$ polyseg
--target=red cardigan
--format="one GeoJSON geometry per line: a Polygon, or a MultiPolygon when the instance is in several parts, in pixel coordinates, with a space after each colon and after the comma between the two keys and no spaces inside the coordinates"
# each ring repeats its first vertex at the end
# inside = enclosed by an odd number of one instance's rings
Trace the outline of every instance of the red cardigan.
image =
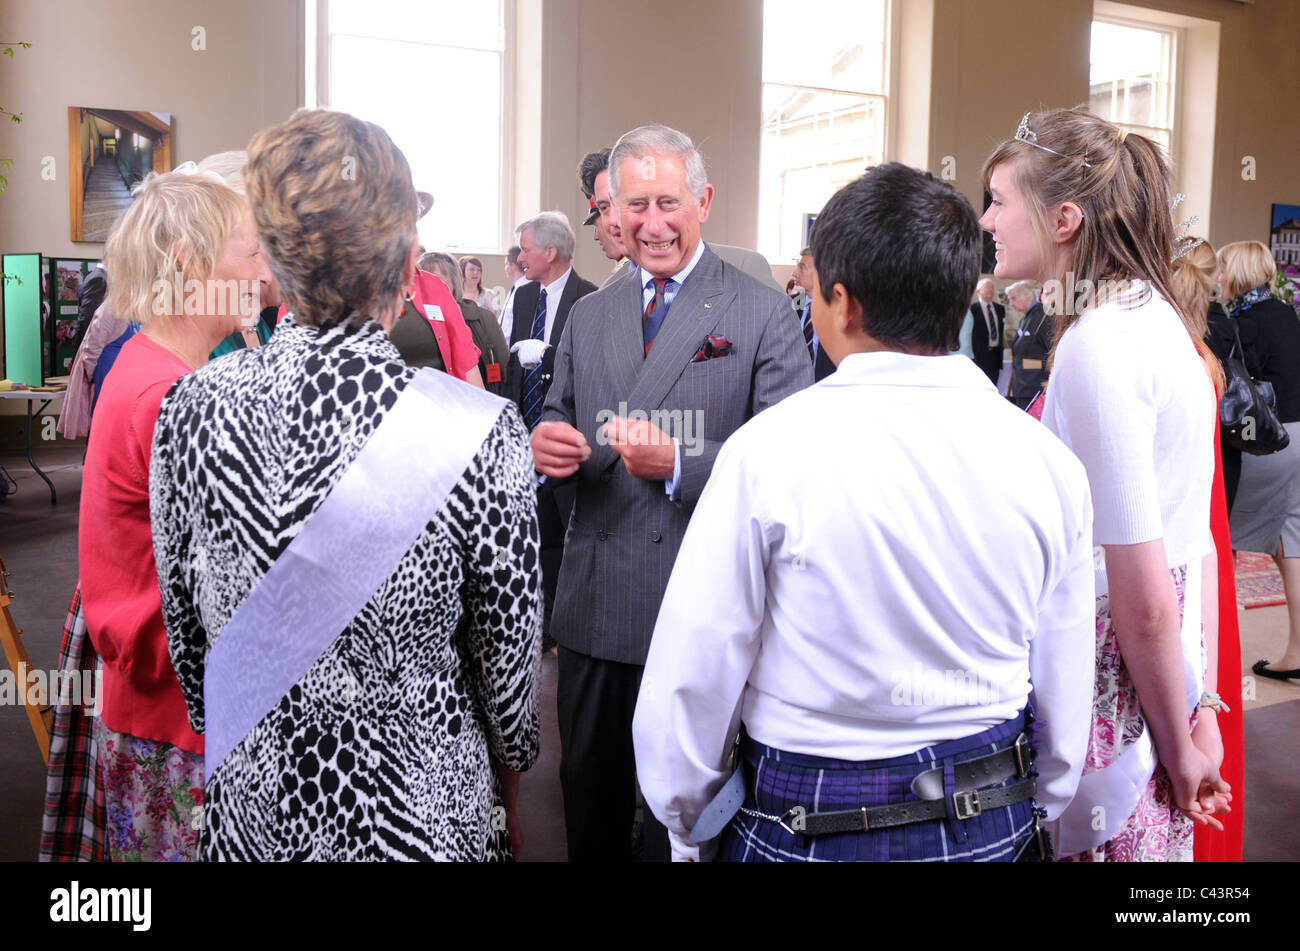
{"type": "Polygon", "coordinates": [[[190,728],[181,689],[168,652],[150,524],[148,481],[152,439],[161,401],[176,380],[191,370],[182,360],[141,333],[124,344],[113,371],[104,384],[94,415],[83,474],[79,531],[79,553],[82,602],[89,638],[104,664],[103,696],[100,714],[105,726],[117,732],[170,744],[192,753],[203,753],[203,738],[190,728]]]}

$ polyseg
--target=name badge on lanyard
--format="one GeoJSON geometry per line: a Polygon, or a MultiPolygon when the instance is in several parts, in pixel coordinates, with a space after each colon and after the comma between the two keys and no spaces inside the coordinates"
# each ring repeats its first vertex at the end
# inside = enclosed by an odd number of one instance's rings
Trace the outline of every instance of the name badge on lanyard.
{"type": "Polygon", "coordinates": [[[435,304],[424,304],[427,319],[431,321],[446,322],[440,306],[435,304]]]}

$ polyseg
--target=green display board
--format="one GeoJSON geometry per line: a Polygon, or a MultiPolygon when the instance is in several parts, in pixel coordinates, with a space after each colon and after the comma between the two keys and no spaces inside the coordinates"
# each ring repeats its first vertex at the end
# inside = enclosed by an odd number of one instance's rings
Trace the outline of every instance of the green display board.
{"type": "Polygon", "coordinates": [[[41,255],[33,254],[5,254],[0,265],[4,274],[4,378],[34,386],[43,385],[41,265],[41,255]]]}

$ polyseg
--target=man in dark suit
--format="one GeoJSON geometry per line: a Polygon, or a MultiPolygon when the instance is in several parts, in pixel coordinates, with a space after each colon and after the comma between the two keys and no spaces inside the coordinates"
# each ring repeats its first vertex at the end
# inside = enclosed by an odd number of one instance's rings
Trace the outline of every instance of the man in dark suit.
{"type": "Polygon", "coordinates": [[[974,360],[996,386],[1003,365],[1003,338],[1005,322],[1005,307],[994,300],[995,290],[992,280],[985,278],[977,284],[977,299],[969,308],[973,318],[971,345],[974,360]]]}
{"type": "Polygon", "coordinates": [[[1023,313],[1012,344],[1012,372],[1008,396],[1020,409],[1027,409],[1040,392],[1047,386],[1048,378],[1047,362],[1053,345],[1054,325],[1039,299],[1036,285],[1026,280],[1013,284],[1008,290],[1008,299],[1012,308],[1023,313]]]}
{"type": "MultiPolygon", "coordinates": [[[[555,381],[532,441],[536,469],[554,479],[573,477],[576,499],[551,630],[559,646],[558,708],[567,837],[570,860],[626,861],[630,854],[635,788],[631,722],[641,679],[654,622],[681,539],[723,441],[750,417],[812,382],[812,364],[786,295],[718,258],[700,239],[700,225],[707,219],[713,192],[705,176],[703,158],[687,135],[661,126],[646,126],[623,135],[612,151],[610,167],[624,245],[640,267],[575,304],[555,358],[555,381]]],[[[647,814],[644,855],[667,858],[667,831],[647,814]]]]}
{"type": "MultiPolygon", "coordinates": [[[[518,265],[529,280],[514,292],[510,354],[503,394],[518,403],[525,423],[531,430],[537,426],[554,376],[556,345],[560,340],[574,303],[597,288],[574,272],[571,265],[576,239],[566,217],[560,212],[544,212],[522,223],[516,230],[519,237],[518,265]]],[[[539,485],[537,507],[544,600],[543,643],[548,649],[552,643],[550,625],[567,527],[572,510],[575,490],[573,484],[549,479],[539,485]]]]}
{"type": "Polygon", "coordinates": [[[806,298],[800,318],[801,333],[808,349],[810,359],[813,363],[815,381],[819,382],[835,371],[836,366],[822,347],[813,327],[811,312],[814,271],[813,259],[810,248],[806,248],[802,251],[793,273],[793,279],[806,291],[806,298]]]}

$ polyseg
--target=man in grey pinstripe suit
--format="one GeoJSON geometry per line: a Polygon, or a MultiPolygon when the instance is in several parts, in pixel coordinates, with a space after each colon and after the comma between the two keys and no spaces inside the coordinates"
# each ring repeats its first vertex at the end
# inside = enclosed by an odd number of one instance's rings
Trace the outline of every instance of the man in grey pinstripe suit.
{"type": "MultiPolygon", "coordinates": [[[[706,181],[702,157],[688,136],[664,126],[646,126],[623,135],[611,156],[611,189],[618,204],[623,241],[639,269],[574,303],[555,358],[555,377],[532,441],[536,468],[551,479],[574,478],[577,490],[552,621],[552,636],[560,643],[558,696],[561,768],[570,859],[615,861],[629,858],[635,794],[631,721],[655,618],[681,539],[723,441],[753,415],[814,381],[806,347],[785,296],[719,259],[700,239],[700,226],[707,218],[714,189],[706,181]]],[[[647,813],[646,857],[668,857],[666,832],[647,813]]]]}

